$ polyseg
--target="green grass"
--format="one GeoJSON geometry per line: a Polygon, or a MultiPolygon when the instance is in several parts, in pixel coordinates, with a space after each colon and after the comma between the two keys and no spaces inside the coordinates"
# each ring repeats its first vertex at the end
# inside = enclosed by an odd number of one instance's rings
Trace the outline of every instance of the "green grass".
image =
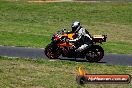
{"type": "Polygon", "coordinates": [[[113,53],[126,54],[131,54],[132,50],[132,48],[130,47],[132,44],[128,42],[109,42],[107,43],[106,43],[102,45],[101,45],[107,53],[113,53]]]}
{"type": "Polygon", "coordinates": [[[0,57],[0,88],[40,88],[107,88],[131,88],[132,86],[131,84],[87,84],[83,86],[81,86],[76,83],[77,67],[81,66],[85,68],[88,74],[128,74],[132,75],[132,67],[115,65],[96,64],[92,63],[84,62],[78,62],[64,61],[50,61],[41,59],[37,60],[33,59],[13,58],[10,58],[0,57]]]}
{"type": "Polygon", "coordinates": [[[13,45],[18,46],[39,47],[45,47],[49,42],[50,44],[50,39],[53,33],[58,30],[62,28],[66,28],[66,29],[70,30],[71,23],[76,20],[79,20],[86,29],[88,29],[91,34],[107,34],[108,36],[108,42],[107,42],[102,46],[104,47],[106,52],[115,53],[132,54],[132,45],[131,47],[132,41],[132,3],[130,2],[121,3],[123,2],[118,2],[112,3],[114,2],[108,3],[101,2],[99,3],[75,3],[70,2],[52,3],[29,3],[22,0],[15,2],[11,2],[3,0],[1,1],[0,2],[0,45],[13,45]]]}
{"type": "Polygon", "coordinates": [[[2,44],[3,45],[7,45],[8,43],[9,46],[13,46],[15,41],[15,45],[19,46],[23,46],[30,47],[28,46],[32,47],[35,47],[44,46],[42,47],[46,46],[47,43],[51,41],[47,39],[51,38],[49,37],[51,36],[39,35],[30,34],[20,33],[16,33],[18,34],[11,32],[1,32],[0,35],[1,40],[0,41],[2,44]],[[35,39],[37,40],[34,40],[35,39]],[[5,40],[7,41],[4,41],[5,40]]]}
{"type": "MultiPolygon", "coordinates": [[[[132,54],[132,14],[132,3],[128,2],[124,3],[120,2],[103,3],[105,2],[95,3],[74,3],[70,2],[54,3],[28,3],[23,0],[16,2],[12,2],[1,0],[0,3],[0,45],[10,45],[32,47],[45,47],[49,42],[50,44],[50,39],[53,33],[59,29],[64,28],[70,30],[71,23],[75,20],[79,20],[86,29],[88,29],[91,34],[108,34],[108,42],[101,45],[105,50],[108,53],[132,54]]],[[[0,57],[0,88],[58,88],[91,88],[89,87],[98,88],[132,88],[132,84],[90,84],[82,86],[76,84],[75,78],[77,73],[76,69],[79,65],[85,68],[88,74],[129,74],[132,76],[132,66],[109,65],[98,63],[79,62],[65,61],[50,61],[41,59],[37,60],[35,59],[13,58],[0,57]]]]}

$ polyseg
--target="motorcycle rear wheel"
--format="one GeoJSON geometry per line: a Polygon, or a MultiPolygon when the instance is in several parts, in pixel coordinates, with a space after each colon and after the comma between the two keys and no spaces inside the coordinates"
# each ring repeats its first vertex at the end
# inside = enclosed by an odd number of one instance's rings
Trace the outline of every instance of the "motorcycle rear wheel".
{"type": "Polygon", "coordinates": [[[60,49],[57,47],[53,49],[53,45],[52,44],[48,44],[45,49],[44,52],[46,56],[50,59],[57,59],[61,54],[60,49]]]}
{"type": "Polygon", "coordinates": [[[104,55],[104,51],[102,47],[98,45],[94,45],[89,48],[87,53],[86,54],[86,59],[90,62],[98,62],[102,59],[104,55]]]}

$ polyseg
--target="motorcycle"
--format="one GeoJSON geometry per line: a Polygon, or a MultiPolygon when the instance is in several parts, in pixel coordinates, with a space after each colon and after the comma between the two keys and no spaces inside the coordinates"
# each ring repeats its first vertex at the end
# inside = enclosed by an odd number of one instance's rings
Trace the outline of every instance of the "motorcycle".
{"type": "Polygon", "coordinates": [[[93,38],[92,45],[86,49],[79,53],[75,52],[75,48],[76,49],[80,46],[76,46],[80,44],[78,42],[77,44],[73,43],[67,42],[67,39],[71,39],[70,40],[75,38],[76,36],[76,34],[71,32],[69,32],[64,29],[61,30],[53,34],[51,41],[51,43],[47,45],[44,51],[46,56],[51,59],[57,59],[61,54],[63,57],[74,58],[85,58],[87,61],[92,62],[96,62],[100,61],[103,57],[104,55],[104,51],[102,47],[97,44],[98,43],[102,44],[102,42],[106,42],[107,35],[93,35],[92,38],[93,38]]]}

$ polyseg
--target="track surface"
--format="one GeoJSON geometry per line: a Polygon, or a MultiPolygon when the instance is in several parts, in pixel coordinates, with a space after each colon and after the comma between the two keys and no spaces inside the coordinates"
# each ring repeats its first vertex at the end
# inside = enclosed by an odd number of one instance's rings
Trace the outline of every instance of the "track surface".
{"type": "MultiPolygon", "coordinates": [[[[0,46],[0,56],[6,56],[13,57],[28,58],[41,58],[48,59],[44,54],[44,49],[35,48],[31,48],[17,47],[4,46],[0,46]]],[[[132,56],[130,55],[113,54],[106,54],[102,60],[103,61],[98,62],[100,63],[109,64],[119,65],[123,65],[132,66],[132,56]]],[[[79,58],[76,60],[73,58],[66,58],[60,57],[61,59],[59,60],[67,60],[81,62],[85,62],[85,60],[79,58]]]]}

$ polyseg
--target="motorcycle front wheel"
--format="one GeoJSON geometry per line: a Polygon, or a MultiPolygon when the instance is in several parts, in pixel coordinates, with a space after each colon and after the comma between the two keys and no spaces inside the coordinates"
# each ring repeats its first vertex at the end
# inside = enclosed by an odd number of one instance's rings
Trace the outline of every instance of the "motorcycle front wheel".
{"type": "Polygon", "coordinates": [[[59,47],[55,47],[51,44],[48,44],[45,49],[44,52],[46,56],[50,59],[57,59],[61,54],[60,48],[59,47]]]}
{"type": "Polygon", "coordinates": [[[98,62],[102,59],[104,55],[104,51],[102,47],[98,45],[92,45],[88,50],[86,53],[86,59],[90,62],[98,62]]]}

